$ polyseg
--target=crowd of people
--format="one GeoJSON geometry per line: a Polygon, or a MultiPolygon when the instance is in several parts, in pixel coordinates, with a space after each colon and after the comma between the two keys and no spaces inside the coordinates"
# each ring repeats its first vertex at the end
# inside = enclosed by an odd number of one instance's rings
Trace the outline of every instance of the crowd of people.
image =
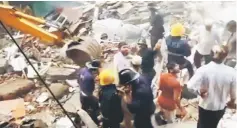
{"type": "Polygon", "coordinates": [[[78,75],[78,82],[80,86],[80,98],[82,105],[82,109],[86,110],[96,124],[100,127],[100,122],[97,117],[100,113],[102,116],[102,128],[120,128],[120,123],[126,128],[152,128],[155,126],[151,122],[151,117],[155,112],[158,107],[165,123],[173,123],[176,119],[176,109],[180,110],[181,116],[185,116],[187,112],[181,104],[183,86],[179,80],[178,76],[181,70],[187,68],[189,75],[189,80],[186,86],[191,93],[199,97],[199,116],[197,128],[217,128],[218,123],[224,114],[226,107],[231,108],[236,108],[236,71],[234,67],[236,63],[235,55],[230,53],[236,52],[236,40],[235,36],[236,28],[236,21],[230,21],[227,25],[227,30],[232,34],[224,44],[212,28],[213,22],[208,20],[200,30],[196,39],[197,45],[194,57],[194,65],[186,58],[191,55],[191,48],[186,38],[183,38],[185,31],[185,27],[180,23],[176,23],[171,26],[170,36],[164,37],[159,34],[164,32],[163,23],[162,18],[151,9],[152,15],[156,15],[151,23],[152,27],[151,32],[151,47],[148,47],[147,42],[142,39],[131,47],[125,42],[120,42],[118,46],[119,51],[114,56],[113,65],[114,63],[114,69],[103,68],[102,64],[99,59],[86,63],[85,67],[80,69],[78,75]],[[161,43],[157,43],[159,39],[164,39],[167,49],[167,58],[166,69],[163,73],[158,72],[154,69],[156,57],[161,57],[160,53],[161,43]],[[159,81],[157,85],[157,94],[153,96],[152,83],[158,73],[159,81]],[[92,95],[97,83],[100,87],[98,97],[92,95]],[[202,64],[202,58],[204,58],[205,64],[202,64]],[[228,59],[233,61],[230,65],[228,59]],[[156,102],[153,101],[157,98],[156,102]]]}

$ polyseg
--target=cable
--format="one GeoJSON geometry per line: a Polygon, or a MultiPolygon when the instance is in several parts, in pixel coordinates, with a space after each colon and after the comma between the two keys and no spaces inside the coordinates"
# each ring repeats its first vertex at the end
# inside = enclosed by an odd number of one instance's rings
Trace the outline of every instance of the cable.
{"type": "Polygon", "coordinates": [[[30,61],[26,55],[20,47],[18,43],[16,41],[12,36],[8,30],[2,22],[0,20],[0,23],[11,38],[12,40],[18,48],[22,54],[23,54],[25,58],[32,68],[37,75],[39,79],[44,85],[50,93],[52,96],[56,101],[60,107],[63,111],[64,113],[69,119],[72,123],[75,128],[78,128],[74,121],[71,119],[67,112],[62,105],[58,100],[50,89],[40,75],[33,65],[30,61]]]}

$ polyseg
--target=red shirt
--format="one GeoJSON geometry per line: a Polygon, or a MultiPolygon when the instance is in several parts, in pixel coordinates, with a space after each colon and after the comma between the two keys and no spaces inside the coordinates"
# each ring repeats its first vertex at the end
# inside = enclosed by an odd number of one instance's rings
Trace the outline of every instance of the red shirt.
{"type": "Polygon", "coordinates": [[[177,91],[181,93],[182,89],[182,88],[176,76],[170,73],[163,73],[162,75],[161,73],[160,80],[160,84],[159,89],[162,91],[160,96],[158,98],[158,104],[164,109],[169,110],[171,111],[176,109],[176,103],[174,99],[174,91],[177,91]]]}

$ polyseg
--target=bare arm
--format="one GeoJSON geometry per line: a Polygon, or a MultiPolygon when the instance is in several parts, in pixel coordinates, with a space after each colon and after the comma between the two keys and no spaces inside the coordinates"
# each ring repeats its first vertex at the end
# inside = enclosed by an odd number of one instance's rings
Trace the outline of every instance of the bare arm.
{"type": "Polygon", "coordinates": [[[177,89],[175,89],[174,92],[174,99],[178,108],[181,110],[181,108],[182,108],[180,103],[181,91],[177,89]]]}

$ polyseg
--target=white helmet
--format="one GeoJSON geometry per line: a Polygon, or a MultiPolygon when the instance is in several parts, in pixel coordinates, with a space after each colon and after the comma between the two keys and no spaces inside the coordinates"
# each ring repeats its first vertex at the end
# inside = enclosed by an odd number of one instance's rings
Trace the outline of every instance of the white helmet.
{"type": "Polygon", "coordinates": [[[142,61],[142,57],[139,56],[137,55],[133,57],[132,60],[132,64],[135,65],[141,65],[142,61]]]}

